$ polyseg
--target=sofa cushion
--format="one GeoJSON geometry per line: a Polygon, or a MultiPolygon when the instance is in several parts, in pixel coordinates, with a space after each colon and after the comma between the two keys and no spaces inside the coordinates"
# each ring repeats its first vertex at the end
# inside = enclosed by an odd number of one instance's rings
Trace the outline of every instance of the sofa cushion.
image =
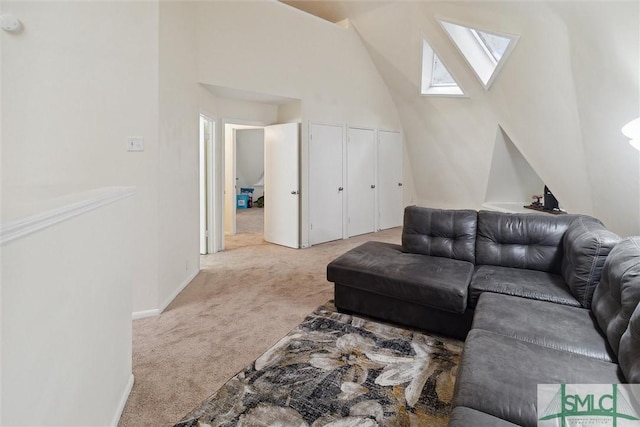
{"type": "Polygon", "coordinates": [[[606,229],[600,221],[594,218],[586,216],[580,216],[570,223],[563,239],[564,254],[562,264],[562,275],[570,290],[584,308],[590,308],[593,293],[600,279],[605,260],[612,249],[620,239],[616,234],[606,229]]]}
{"type": "Polygon", "coordinates": [[[622,240],[612,249],[604,264],[601,280],[593,295],[592,310],[600,327],[604,332],[614,353],[618,354],[618,349],[621,337],[627,328],[630,318],[640,299],[640,237],[631,237],[622,240]]]}
{"type": "Polygon", "coordinates": [[[467,307],[468,287],[474,268],[472,263],[453,259],[415,254],[405,253],[400,245],[370,241],[350,250],[333,261],[327,267],[327,280],[337,283],[402,300],[410,301],[437,309],[459,313],[463,313],[467,307]]]}
{"type": "Polygon", "coordinates": [[[580,304],[570,292],[561,276],[551,273],[541,271],[486,265],[477,266],[469,288],[469,307],[475,307],[480,294],[484,292],[491,292],[556,303],[571,306],[580,307],[580,304]]]}
{"type": "Polygon", "coordinates": [[[562,383],[581,384],[605,384],[622,383],[624,379],[618,365],[564,351],[552,349],[479,329],[472,329],[467,338],[458,370],[453,402],[453,406],[463,406],[481,411],[516,424],[527,426],[537,426],[537,384],[558,384],[562,383]]]}
{"type": "Polygon", "coordinates": [[[453,409],[450,416],[448,427],[467,427],[471,426],[476,427],[517,427],[517,425],[477,410],[461,406],[458,406],[453,409]]]}
{"type": "Polygon", "coordinates": [[[606,339],[598,327],[590,310],[576,307],[569,307],[558,304],[511,296],[485,292],[480,297],[476,306],[472,328],[493,332],[528,342],[551,348],[575,353],[609,362],[615,361],[615,357],[608,345],[606,339]]]}
{"type": "Polygon", "coordinates": [[[473,210],[444,210],[413,206],[405,207],[402,237],[402,244],[404,252],[457,259],[471,262],[475,262],[475,247],[477,223],[477,212],[473,210]]]}
{"type": "Polygon", "coordinates": [[[640,304],[634,311],[631,317],[628,327],[622,336],[620,343],[618,357],[621,368],[628,383],[635,384],[640,384],[640,304]]]}
{"type": "Polygon", "coordinates": [[[562,246],[562,239],[569,225],[576,217],[575,215],[523,214],[480,211],[478,215],[478,231],[476,241],[476,264],[483,264],[543,271],[560,274],[563,253],[562,246]]]}

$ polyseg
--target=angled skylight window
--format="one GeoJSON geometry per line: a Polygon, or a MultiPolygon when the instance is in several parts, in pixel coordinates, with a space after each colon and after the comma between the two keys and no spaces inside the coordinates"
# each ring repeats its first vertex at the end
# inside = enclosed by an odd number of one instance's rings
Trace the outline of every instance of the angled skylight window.
{"type": "Polygon", "coordinates": [[[424,95],[441,96],[464,96],[464,92],[458,84],[455,79],[435,52],[427,42],[423,40],[422,73],[421,93],[424,95]]]}
{"type": "Polygon", "coordinates": [[[457,86],[455,79],[454,79],[438,57],[434,52],[433,57],[433,65],[431,79],[431,86],[438,86],[442,87],[447,86],[457,86]]]}
{"type": "Polygon", "coordinates": [[[442,20],[438,20],[447,34],[462,54],[486,89],[488,89],[496,77],[517,42],[518,36],[514,35],[501,34],[469,27],[442,20]]]}

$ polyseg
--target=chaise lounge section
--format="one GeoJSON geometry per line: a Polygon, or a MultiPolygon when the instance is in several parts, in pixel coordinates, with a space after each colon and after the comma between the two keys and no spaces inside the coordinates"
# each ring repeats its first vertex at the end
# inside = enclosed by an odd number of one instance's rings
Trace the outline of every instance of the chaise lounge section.
{"type": "Polygon", "coordinates": [[[490,292],[553,302],[576,307],[589,308],[594,288],[599,280],[604,260],[619,237],[605,228],[597,219],[580,215],[513,214],[486,211],[433,209],[412,206],[405,209],[402,245],[377,242],[368,242],[342,255],[327,266],[327,279],[335,284],[335,301],[338,309],[367,315],[463,339],[470,329],[474,309],[481,293],[490,292]]]}

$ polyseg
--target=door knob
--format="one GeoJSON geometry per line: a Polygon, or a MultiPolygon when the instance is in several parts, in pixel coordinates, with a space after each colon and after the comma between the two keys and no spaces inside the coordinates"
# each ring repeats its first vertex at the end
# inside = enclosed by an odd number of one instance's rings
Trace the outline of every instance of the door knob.
{"type": "Polygon", "coordinates": [[[371,185],[371,188],[374,189],[375,189],[376,186],[375,185],[371,185]]]}
{"type": "Polygon", "coordinates": [[[403,186],[403,183],[398,183],[398,186],[401,186],[399,187],[403,186]]]}
{"type": "Polygon", "coordinates": [[[292,196],[293,195],[295,195],[299,194],[298,191],[294,190],[295,191],[291,191],[292,196]]]}
{"type": "Polygon", "coordinates": [[[343,191],[343,187],[339,187],[338,190],[339,191],[343,191]]]}

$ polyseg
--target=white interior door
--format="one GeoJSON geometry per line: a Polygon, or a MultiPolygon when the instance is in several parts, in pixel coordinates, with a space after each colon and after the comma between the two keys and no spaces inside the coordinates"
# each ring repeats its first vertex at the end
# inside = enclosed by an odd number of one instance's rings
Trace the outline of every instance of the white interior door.
{"type": "Polygon", "coordinates": [[[371,129],[349,128],[347,144],[347,206],[348,214],[347,228],[349,237],[375,231],[375,188],[376,184],[375,173],[375,131],[371,129]]]}
{"type": "Polygon", "coordinates": [[[264,235],[265,241],[293,248],[299,248],[299,123],[290,123],[268,126],[264,128],[264,155],[265,159],[264,170],[264,235]]]}
{"type": "Polygon", "coordinates": [[[378,195],[379,217],[379,229],[385,229],[395,227],[402,225],[404,208],[403,203],[403,193],[402,189],[403,181],[403,152],[401,135],[399,132],[387,131],[378,131],[378,195]]]}
{"type": "Polygon", "coordinates": [[[312,245],[343,238],[343,226],[344,216],[343,211],[344,201],[343,168],[343,126],[318,124],[311,123],[310,128],[309,153],[309,218],[310,222],[309,243],[312,245]]]}

